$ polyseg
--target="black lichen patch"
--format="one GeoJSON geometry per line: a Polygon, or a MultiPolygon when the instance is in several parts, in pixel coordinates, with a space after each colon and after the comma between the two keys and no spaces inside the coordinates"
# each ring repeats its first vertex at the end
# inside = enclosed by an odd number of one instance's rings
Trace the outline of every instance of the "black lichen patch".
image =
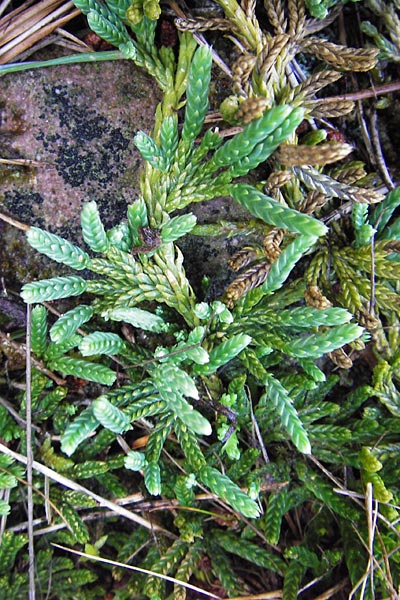
{"type": "Polygon", "coordinates": [[[35,217],[35,224],[40,227],[44,225],[44,220],[39,218],[36,213],[36,208],[43,203],[43,197],[38,193],[27,190],[12,190],[4,192],[2,202],[8,211],[15,217],[26,223],[31,222],[35,217]]]}
{"type": "MultiPolygon", "coordinates": [[[[36,139],[43,141],[45,151],[53,155],[55,168],[66,184],[76,188],[80,187],[90,182],[92,184],[96,182],[102,186],[110,184],[125,171],[124,157],[131,140],[123,135],[120,127],[113,127],[109,121],[103,116],[98,114],[83,102],[68,85],[54,85],[45,89],[46,95],[46,111],[50,108],[57,114],[60,126],[60,132],[57,136],[52,133],[40,133],[36,139]]],[[[45,119],[47,114],[43,113],[40,118],[45,119]]]]}

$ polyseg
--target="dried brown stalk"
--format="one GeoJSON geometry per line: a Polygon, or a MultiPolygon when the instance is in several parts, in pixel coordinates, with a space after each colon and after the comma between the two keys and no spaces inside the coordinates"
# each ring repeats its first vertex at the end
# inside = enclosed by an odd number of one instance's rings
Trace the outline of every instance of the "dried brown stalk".
{"type": "Polygon", "coordinates": [[[246,246],[241,249],[233,254],[228,261],[228,264],[231,270],[238,271],[248,265],[256,259],[259,255],[254,247],[246,246]]]}
{"type": "Polygon", "coordinates": [[[305,165],[323,165],[332,163],[341,160],[354,150],[350,144],[342,143],[328,142],[319,144],[315,146],[299,145],[285,144],[281,145],[278,153],[280,163],[286,166],[305,165]]]}
{"type": "Polygon", "coordinates": [[[343,46],[315,37],[310,37],[302,42],[301,51],[309,54],[313,54],[318,58],[329,64],[335,68],[346,71],[367,71],[373,68],[377,64],[378,49],[360,49],[343,46]]]}
{"type": "Polygon", "coordinates": [[[311,214],[322,207],[326,202],[327,198],[325,194],[321,193],[322,192],[310,191],[300,203],[298,207],[299,211],[307,214],[311,214]]]}
{"type": "Polygon", "coordinates": [[[271,194],[273,191],[278,189],[287,184],[293,177],[293,173],[290,171],[285,171],[273,171],[269,176],[266,183],[266,191],[271,194]]]}
{"type": "Polygon", "coordinates": [[[308,285],[304,294],[307,305],[316,308],[321,309],[321,310],[332,306],[332,304],[327,297],[323,296],[321,289],[316,285],[308,285]]]}
{"type": "Polygon", "coordinates": [[[236,301],[250,290],[255,288],[262,284],[266,280],[271,266],[270,263],[264,262],[254,266],[238,277],[229,285],[225,291],[224,297],[225,297],[228,307],[233,307],[236,301]]]}
{"type": "Polygon", "coordinates": [[[336,365],[340,368],[346,369],[350,369],[352,367],[353,363],[351,359],[342,348],[339,348],[327,354],[327,355],[332,361],[336,365]]]}
{"type": "Polygon", "coordinates": [[[353,101],[349,100],[339,100],[334,104],[325,100],[312,101],[308,101],[304,103],[305,108],[307,108],[309,116],[320,119],[335,118],[340,117],[353,112],[355,106],[353,101]]]}
{"type": "Polygon", "coordinates": [[[240,106],[236,116],[241,123],[246,124],[250,123],[253,120],[258,118],[262,116],[267,109],[270,108],[270,103],[267,98],[258,96],[245,99],[240,106]]]}
{"type": "Polygon", "coordinates": [[[279,228],[273,228],[268,234],[264,236],[263,243],[265,253],[268,261],[271,263],[275,262],[281,254],[281,250],[280,245],[282,242],[284,235],[284,230],[279,228]]]}

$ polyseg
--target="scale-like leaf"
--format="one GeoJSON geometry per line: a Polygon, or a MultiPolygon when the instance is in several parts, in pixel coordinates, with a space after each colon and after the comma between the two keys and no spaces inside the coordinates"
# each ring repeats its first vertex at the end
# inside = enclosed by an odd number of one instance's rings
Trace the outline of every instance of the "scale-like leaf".
{"type": "Polygon", "coordinates": [[[81,214],[81,224],[83,237],[85,241],[93,251],[103,253],[107,251],[109,247],[109,242],[102,222],[100,216],[96,201],[92,201],[84,204],[81,214]]]}
{"type": "Polygon", "coordinates": [[[44,306],[37,305],[33,308],[31,314],[31,348],[34,353],[39,357],[44,353],[47,345],[47,312],[44,306]]]}
{"type": "Polygon", "coordinates": [[[90,260],[89,255],[78,247],[57,235],[48,232],[36,227],[31,227],[26,234],[27,240],[32,247],[43,254],[54,260],[77,270],[81,270],[88,267],[90,260]]]}
{"type": "Polygon", "coordinates": [[[117,407],[110,403],[105,396],[101,396],[93,401],[92,406],[93,414],[100,424],[114,433],[119,434],[131,428],[130,421],[126,414],[117,407]]]}
{"type": "Polygon", "coordinates": [[[65,430],[61,438],[61,450],[70,457],[75,452],[76,448],[94,432],[99,425],[99,421],[95,417],[93,413],[92,407],[88,407],[69,424],[65,430]]]}
{"type": "Polygon", "coordinates": [[[59,318],[53,325],[50,330],[50,337],[53,342],[57,343],[61,343],[65,341],[73,335],[81,325],[90,320],[94,311],[92,307],[87,305],[80,305],[63,314],[59,318]]]}
{"type": "Polygon", "coordinates": [[[75,296],[82,294],[87,289],[87,282],[82,278],[78,276],[68,276],[64,277],[56,277],[49,279],[44,279],[39,281],[26,284],[22,287],[21,296],[26,303],[37,303],[75,296]]]}
{"type": "Polygon", "coordinates": [[[253,187],[247,184],[239,183],[230,186],[230,191],[233,198],[248,210],[252,214],[258,218],[274,226],[292,231],[303,235],[319,237],[327,233],[328,229],[323,223],[314,218],[287,207],[253,187]]]}
{"type": "Polygon", "coordinates": [[[83,356],[90,356],[100,354],[109,355],[111,356],[119,353],[124,346],[124,342],[119,335],[113,333],[107,332],[96,331],[84,337],[79,345],[79,349],[83,356]]]}
{"type": "Polygon", "coordinates": [[[266,393],[261,400],[267,404],[271,403],[279,415],[283,425],[289,434],[293,442],[300,452],[307,454],[311,454],[311,445],[306,431],[301,421],[289,395],[280,382],[271,375],[267,375],[265,382],[266,388],[266,393]]]}
{"type": "Polygon", "coordinates": [[[60,372],[66,375],[72,375],[79,378],[99,383],[105,385],[112,385],[116,378],[116,373],[109,368],[103,365],[67,356],[54,359],[50,364],[51,368],[60,372]]]}

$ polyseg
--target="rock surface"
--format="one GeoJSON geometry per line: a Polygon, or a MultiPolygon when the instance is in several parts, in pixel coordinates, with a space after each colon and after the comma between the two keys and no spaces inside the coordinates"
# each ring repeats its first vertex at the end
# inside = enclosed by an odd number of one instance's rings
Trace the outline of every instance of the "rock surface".
{"type": "MultiPolygon", "coordinates": [[[[139,129],[152,132],[155,108],[160,98],[160,93],[154,81],[129,61],[119,61],[54,67],[4,76],[0,80],[0,135],[3,139],[2,157],[23,159],[35,161],[35,167],[25,168],[4,166],[0,171],[1,188],[0,197],[0,210],[25,224],[39,226],[74,241],[80,241],[79,217],[82,203],[89,200],[96,200],[105,224],[110,227],[119,222],[126,212],[126,206],[138,196],[138,181],[142,160],[133,143],[133,137],[139,129]]],[[[0,271],[6,285],[14,286],[37,277],[46,277],[56,264],[39,257],[26,243],[22,232],[0,221],[0,233],[2,240],[0,251],[0,271]]],[[[56,273],[61,274],[57,264],[56,273]]]]}
{"type": "MultiPolygon", "coordinates": [[[[133,137],[138,130],[152,133],[155,109],[162,95],[154,81],[128,60],[54,67],[8,75],[0,78],[0,136],[4,141],[2,153],[4,158],[16,158],[35,161],[35,166],[27,168],[3,167],[0,171],[0,211],[26,224],[44,228],[81,245],[80,214],[83,201],[96,200],[106,228],[112,227],[125,217],[127,205],[139,196],[139,177],[143,160],[133,144],[133,137]]],[[[203,293],[201,284],[203,273],[212,280],[211,297],[219,297],[232,275],[228,275],[227,259],[243,242],[238,236],[228,240],[224,234],[218,237],[203,237],[189,236],[178,243],[185,255],[185,268],[200,300],[203,293]]],[[[24,233],[0,220],[0,273],[5,287],[18,292],[21,283],[67,273],[68,269],[37,253],[26,243],[24,233]]],[[[243,217],[243,211],[229,199],[216,199],[189,207],[197,216],[199,223],[235,220],[243,217]]]]}

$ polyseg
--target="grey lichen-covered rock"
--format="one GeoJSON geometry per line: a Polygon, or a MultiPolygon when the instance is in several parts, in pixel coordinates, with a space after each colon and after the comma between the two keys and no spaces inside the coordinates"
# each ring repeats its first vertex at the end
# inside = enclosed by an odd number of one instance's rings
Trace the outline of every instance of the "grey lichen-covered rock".
{"type": "MultiPolygon", "coordinates": [[[[142,162],[140,156],[133,143],[133,136],[140,129],[150,133],[153,126],[155,108],[161,96],[155,82],[129,61],[61,66],[8,75],[0,79],[0,135],[3,139],[2,157],[33,160],[36,164],[28,169],[5,167],[0,171],[0,210],[26,224],[39,226],[74,241],[81,241],[79,221],[82,202],[96,200],[106,226],[113,226],[126,214],[126,205],[138,196],[138,179],[142,162]]],[[[2,222],[1,226],[0,270],[6,284],[14,286],[31,279],[48,276],[51,271],[58,273],[60,266],[41,258],[26,245],[23,233],[2,222]]]]}

